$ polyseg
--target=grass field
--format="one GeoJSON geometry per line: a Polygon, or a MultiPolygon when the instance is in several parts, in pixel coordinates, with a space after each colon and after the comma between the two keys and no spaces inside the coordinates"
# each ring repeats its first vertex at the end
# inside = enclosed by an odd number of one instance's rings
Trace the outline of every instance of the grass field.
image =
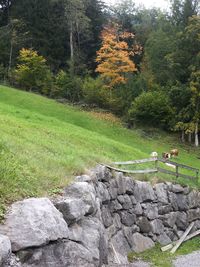
{"type": "MultiPolygon", "coordinates": [[[[161,153],[175,147],[180,150],[180,155],[177,161],[198,168],[200,160],[197,157],[200,151],[178,143],[178,138],[156,130],[130,130],[126,129],[121,125],[120,121],[110,114],[82,111],[78,108],[60,104],[55,101],[34,94],[21,91],[0,85],[0,197],[1,209],[7,204],[15,200],[30,196],[38,196],[55,193],[72,180],[73,176],[79,174],[83,173],[100,162],[112,163],[112,161],[140,159],[148,157],[153,150],[161,153]]],[[[180,182],[199,187],[199,183],[182,179],[180,182]]],[[[158,179],[172,179],[172,177],[159,175],[158,179]]],[[[143,178],[147,179],[155,178],[155,175],[143,178]]]]}
{"type": "MultiPolygon", "coordinates": [[[[196,237],[182,244],[180,248],[177,250],[175,254],[171,254],[170,251],[164,252],[162,252],[160,248],[162,248],[158,244],[153,248],[142,253],[138,254],[134,253],[130,253],[128,257],[130,261],[130,262],[134,262],[139,259],[141,259],[152,264],[151,266],[154,267],[172,267],[172,262],[177,256],[181,255],[185,255],[194,252],[195,250],[199,250],[200,246],[200,237],[196,237]]],[[[192,267],[192,265],[191,265],[187,267],[192,267]]]]}

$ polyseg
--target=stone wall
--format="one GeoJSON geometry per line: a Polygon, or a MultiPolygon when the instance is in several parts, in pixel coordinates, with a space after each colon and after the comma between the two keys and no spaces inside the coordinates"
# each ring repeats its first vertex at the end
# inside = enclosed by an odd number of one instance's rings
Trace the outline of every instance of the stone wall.
{"type": "Polygon", "coordinates": [[[164,245],[176,240],[181,236],[191,221],[195,222],[192,232],[200,228],[200,193],[177,184],[167,183],[159,183],[153,186],[148,182],[137,181],[130,177],[126,177],[117,172],[112,172],[103,166],[99,166],[88,175],[78,176],[73,184],[66,188],[63,195],[55,199],[42,198],[38,199],[33,198],[14,203],[7,214],[4,225],[0,225],[0,266],[7,267],[77,267],[97,267],[106,265],[127,264],[127,255],[130,251],[141,252],[154,246],[156,241],[164,245]]]}

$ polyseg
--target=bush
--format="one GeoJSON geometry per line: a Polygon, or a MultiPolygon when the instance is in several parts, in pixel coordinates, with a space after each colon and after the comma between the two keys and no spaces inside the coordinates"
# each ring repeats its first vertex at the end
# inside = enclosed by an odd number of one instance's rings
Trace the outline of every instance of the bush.
{"type": "Polygon", "coordinates": [[[129,110],[129,122],[140,122],[140,123],[152,126],[159,126],[165,128],[169,128],[170,121],[173,116],[173,110],[170,103],[169,99],[165,93],[161,92],[153,91],[155,92],[151,92],[143,93],[135,99],[135,100],[132,104],[131,108],[129,110]]]}
{"type": "Polygon", "coordinates": [[[72,76],[62,70],[57,74],[55,83],[56,87],[56,95],[67,99],[72,102],[76,102],[80,100],[82,95],[82,79],[76,76],[72,76]]]}
{"type": "Polygon", "coordinates": [[[105,89],[102,80],[99,78],[95,79],[90,77],[88,77],[84,80],[83,87],[83,96],[86,103],[91,104],[96,104],[101,107],[105,104],[105,89]]]}
{"type": "Polygon", "coordinates": [[[38,55],[36,51],[34,51],[31,49],[24,49],[20,50],[20,54],[18,58],[19,63],[15,71],[15,78],[18,85],[22,88],[26,90],[34,91],[48,95],[51,95],[52,77],[50,70],[46,64],[46,60],[41,56],[38,55]]]}

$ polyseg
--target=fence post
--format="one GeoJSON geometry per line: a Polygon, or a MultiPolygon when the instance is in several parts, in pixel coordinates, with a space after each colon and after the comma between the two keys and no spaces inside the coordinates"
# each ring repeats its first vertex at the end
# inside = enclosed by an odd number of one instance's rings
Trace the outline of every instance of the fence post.
{"type": "Polygon", "coordinates": [[[198,179],[199,171],[198,169],[196,172],[196,179],[198,179]]]}
{"type": "Polygon", "coordinates": [[[155,158],[155,169],[159,168],[158,167],[158,158],[155,158]]]}
{"type": "Polygon", "coordinates": [[[178,166],[176,164],[176,178],[180,177],[179,176],[178,170],[178,166]]]}

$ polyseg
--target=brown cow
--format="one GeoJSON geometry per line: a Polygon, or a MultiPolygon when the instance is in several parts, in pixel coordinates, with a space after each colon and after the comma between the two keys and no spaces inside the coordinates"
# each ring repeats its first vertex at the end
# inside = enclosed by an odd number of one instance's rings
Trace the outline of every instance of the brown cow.
{"type": "Polygon", "coordinates": [[[172,157],[176,157],[180,154],[179,153],[178,149],[172,149],[170,152],[170,153],[172,157]]]}

